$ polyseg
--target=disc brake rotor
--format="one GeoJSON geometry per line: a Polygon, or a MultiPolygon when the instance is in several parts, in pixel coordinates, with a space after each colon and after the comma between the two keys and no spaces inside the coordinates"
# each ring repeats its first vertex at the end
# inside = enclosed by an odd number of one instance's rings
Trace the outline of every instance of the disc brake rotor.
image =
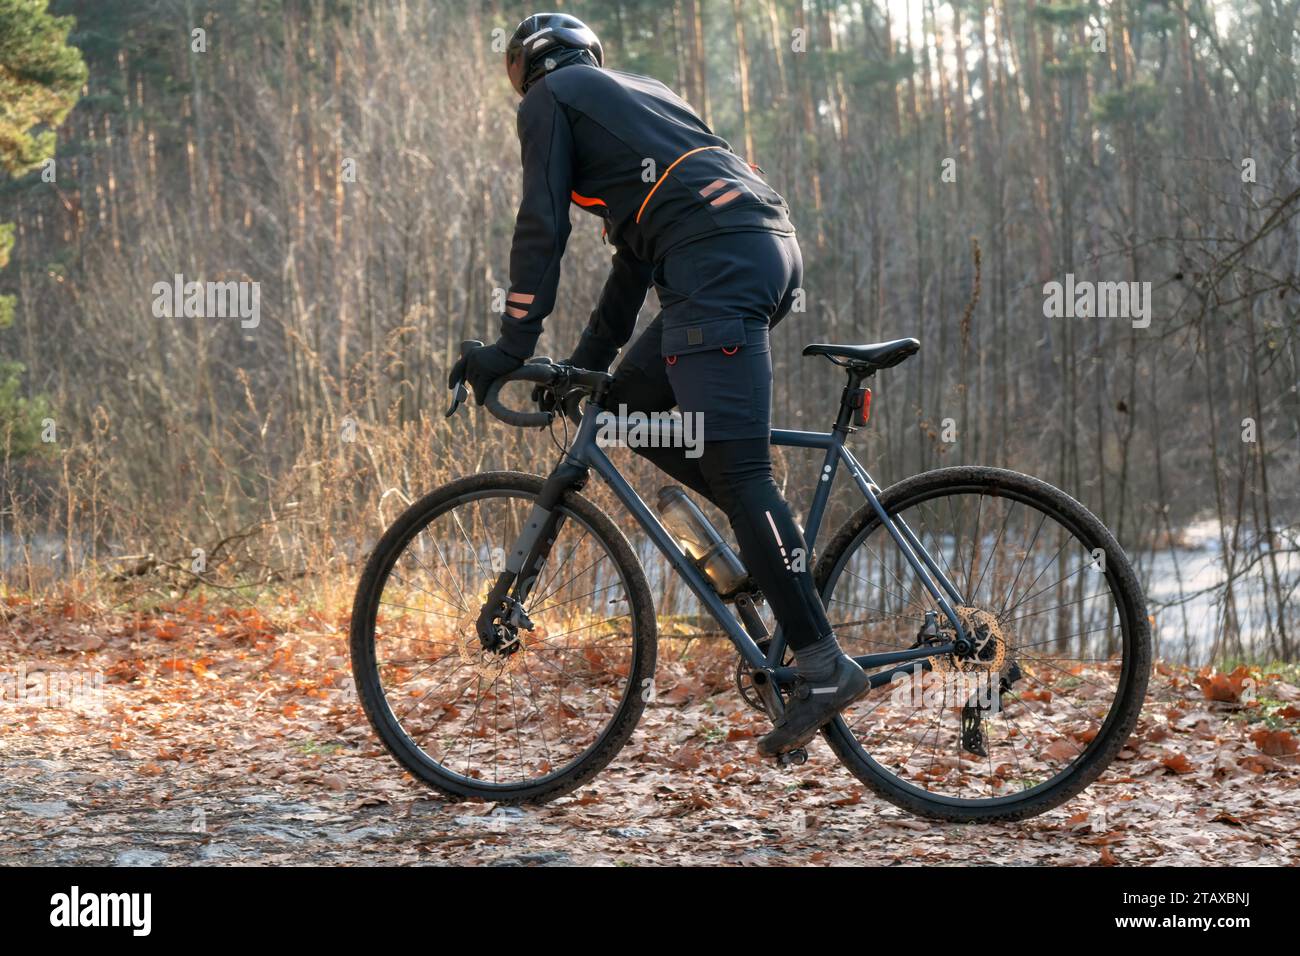
{"type": "Polygon", "coordinates": [[[953,653],[928,658],[934,672],[950,673],[993,673],[1001,671],[1007,659],[1009,636],[995,614],[983,609],[962,605],[955,609],[967,637],[975,647],[970,656],[960,657],[953,653]]]}

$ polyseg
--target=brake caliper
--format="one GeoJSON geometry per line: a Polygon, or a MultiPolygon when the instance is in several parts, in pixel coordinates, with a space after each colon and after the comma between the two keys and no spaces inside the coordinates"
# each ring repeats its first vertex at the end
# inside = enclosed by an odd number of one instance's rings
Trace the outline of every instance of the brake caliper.
{"type": "Polygon", "coordinates": [[[504,598],[502,621],[498,628],[498,642],[493,651],[502,656],[511,656],[523,647],[518,633],[521,629],[531,631],[535,626],[524,609],[523,605],[512,597],[504,598]]]}

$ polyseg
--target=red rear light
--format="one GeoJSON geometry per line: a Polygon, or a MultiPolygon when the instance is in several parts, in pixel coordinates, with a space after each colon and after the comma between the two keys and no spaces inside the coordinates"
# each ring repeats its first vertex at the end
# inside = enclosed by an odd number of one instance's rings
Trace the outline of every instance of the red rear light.
{"type": "Polygon", "coordinates": [[[866,424],[869,418],[870,408],[872,394],[870,388],[864,388],[861,410],[861,423],[866,424]]]}

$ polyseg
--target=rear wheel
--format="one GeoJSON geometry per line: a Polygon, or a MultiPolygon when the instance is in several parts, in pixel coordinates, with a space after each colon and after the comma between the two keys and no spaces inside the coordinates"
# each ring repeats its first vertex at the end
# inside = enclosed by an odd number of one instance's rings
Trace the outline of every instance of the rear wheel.
{"type": "MultiPolygon", "coordinates": [[[[1101,522],[1072,497],[1037,479],[996,468],[958,467],[924,473],[894,485],[880,496],[886,513],[905,522],[966,600],[955,609],[974,645],[964,653],[935,654],[924,668],[912,665],[844,711],[823,733],[835,753],[851,772],[880,795],[914,813],[953,821],[1012,820],[1039,814],[1068,800],[1098,777],[1122,747],[1138,720],[1150,670],[1150,638],[1144,596],[1126,555],[1101,522]]],[[[833,539],[817,569],[818,585],[842,646],[854,657],[952,641],[955,631],[907,563],[870,505],[860,510],[833,539]],[[924,634],[930,611],[936,612],[933,632],[924,634]]]]}
{"type": "Polygon", "coordinates": [[[641,715],[655,663],[655,617],[652,597],[641,567],[621,531],[585,497],[570,491],[557,509],[562,517],[554,544],[526,601],[512,654],[483,651],[474,622],[543,485],[542,477],[505,472],[476,475],[445,485],[411,506],[389,529],[372,553],[355,596],[351,627],[352,666],[360,697],[370,722],[393,757],[419,779],[452,797],[475,797],[500,802],[542,802],[570,792],[597,774],[626,743],[641,715]]]}

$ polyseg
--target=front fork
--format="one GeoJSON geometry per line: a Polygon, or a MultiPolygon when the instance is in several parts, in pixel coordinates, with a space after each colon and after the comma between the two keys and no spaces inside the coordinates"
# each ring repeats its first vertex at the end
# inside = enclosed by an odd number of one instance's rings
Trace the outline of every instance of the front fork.
{"type": "Polygon", "coordinates": [[[516,539],[501,571],[489,591],[476,621],[476,633],[484,650],[509,655],[519,648],[518,635],[520,629],[531,630],[533,625],[523,609],[564,523],[564,516],[557,507],[567,491],[580,489],[587,482],[588,466],[566,455],[544,483],[521,532],[516,539]]]}

